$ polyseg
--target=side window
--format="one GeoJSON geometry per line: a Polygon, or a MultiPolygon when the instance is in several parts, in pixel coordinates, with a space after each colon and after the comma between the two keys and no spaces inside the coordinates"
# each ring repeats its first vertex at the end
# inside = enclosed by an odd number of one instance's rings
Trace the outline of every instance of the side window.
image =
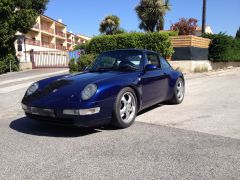
{"type": "Polygon", "coordinates": [[[162,68],[170,68],[171,66],[170,65],[164,58],[160,57],[161,65],[162,68]]]}
{"type": "Polygon", "coordinates": [[[159,59],[157,54],[149,53],[147,53],[148,64],[152,64],[158,66],[156,67],[160,67],[159,59]]]}

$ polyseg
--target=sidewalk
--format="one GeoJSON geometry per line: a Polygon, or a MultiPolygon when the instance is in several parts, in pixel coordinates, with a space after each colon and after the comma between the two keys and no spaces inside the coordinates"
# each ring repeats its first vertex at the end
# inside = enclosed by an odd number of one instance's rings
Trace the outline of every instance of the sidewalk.
{"type": "Polygon", "coordinates": [[[11,72],[4,74],[0,75],[0,84],[3,84],[4,81],[16,79],[25,78],[29,78],[29,79],[33,78],[37,76],[38,77],[42,77],[47,76],[53,74],[64,73],[68,73],[68,68],[56,68],[54,69],[37,69],[25,71],[15,72],[11,72]]]}
{"type": "Polygon", "coordinates": [[[70,70],[61,68],[62,69],[39,69],[26,71],[9,73],[1,75],[0,76],[0,94],[11,92],[19,89],[27,87],[34,82],[48,77],[63,74],[68,74],[70,70]]]}

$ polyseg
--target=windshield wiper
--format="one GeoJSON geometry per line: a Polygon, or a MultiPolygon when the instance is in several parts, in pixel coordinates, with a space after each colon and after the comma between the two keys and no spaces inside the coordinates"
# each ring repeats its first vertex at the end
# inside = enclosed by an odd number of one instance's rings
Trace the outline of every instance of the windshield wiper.
{"type": "Polygon", "coordinates": [[[90,72],[106,72],[114,69],[108,68],[98,68],[96,69],[89,69],[90,72]]]}

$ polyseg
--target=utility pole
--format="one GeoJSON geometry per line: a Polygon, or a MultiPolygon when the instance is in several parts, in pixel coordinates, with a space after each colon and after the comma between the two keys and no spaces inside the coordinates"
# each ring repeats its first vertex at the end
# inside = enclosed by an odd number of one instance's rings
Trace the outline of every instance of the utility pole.
{"type": "Polygon", "coordinates": [[[206,0],[203,0],[203,6],[202,19],[202,33],[204,34],[205,33],[206,25],[206,0]]]}

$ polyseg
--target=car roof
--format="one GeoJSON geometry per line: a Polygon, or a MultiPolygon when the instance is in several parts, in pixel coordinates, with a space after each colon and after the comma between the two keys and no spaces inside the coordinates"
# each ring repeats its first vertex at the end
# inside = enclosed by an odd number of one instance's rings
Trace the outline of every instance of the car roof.
{"type": "Polygon", "coordinates": [[[147,52],[154,53],[158,53],[155,51],[143,49],[131,48],[127,48],[125,49],[118,49],[107,51],[105,52],[109,52],[120,51],[129,51],[127,50],[136,51],[140,51],[146,53],[147,52]]]}

